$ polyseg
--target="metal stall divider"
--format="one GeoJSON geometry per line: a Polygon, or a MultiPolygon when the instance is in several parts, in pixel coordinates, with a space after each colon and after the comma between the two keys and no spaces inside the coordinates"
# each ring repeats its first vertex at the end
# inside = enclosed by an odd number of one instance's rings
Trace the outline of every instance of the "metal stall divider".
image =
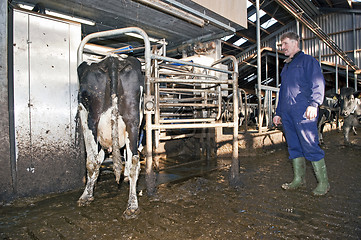
{"type": "MultiPolygon", "coordinates": [[[[154,88],[154,109],[147,110],[154,110],[154,123],[151,128],[155,131],[155,148],[158,148],[160,139],[173,138],[170,136],[161,136],[161,131],[173,129],[197,129],[222,128],[224,127],[233,128],[233,146],[232,165],[230,177],[231,184],[235,184],[239,182],[238,143],[238,69],[237,60],[232,56],[226,57],[215,62],[209,66],[199,64],[152,54],[151,57],[156,62],[152,65],[157,68],[151,72],[157,73],[150,80],[154,88]],[[232,85],[233,101],[233,119],[229,122],[221,122],[222,100],[222,85],[227,86],[232,85]],[[226,61],[233,61],[233,71],[212,67],[226,61]],[[233,76],[232,79],[223,80],[218,78],[215,74],[210,74],[218,72],[233,76]],[[174,111],[178,108],[187,108],[189,110],[181,113],[174,111]]],[[[180,134],[174,138],[181,137],[180,134]]]]}
{"type": "MultiPolygon", "coordinates": [[[[263,102],[261,101],[261,105],[260,103],[261,108],[260,113],[261,111],[261,116],[259,120],[258,119],[258,124],[261,131],[270,129],[273,125],[272,118],[273,120],[273,115],[275,112],[276,106],[277,108],[278,100],[279,88],[263,85],[261,85],[259,89],[265,91],[263,102]],[[275,104],[273,104],[273,102],[272,98],[275,93],[275,104]],[[263,127],[263,120],[265,116],[265,127],[263,127]]],[[[257,90],[257,85],[255,86],[256,90],[257,90]]]]}

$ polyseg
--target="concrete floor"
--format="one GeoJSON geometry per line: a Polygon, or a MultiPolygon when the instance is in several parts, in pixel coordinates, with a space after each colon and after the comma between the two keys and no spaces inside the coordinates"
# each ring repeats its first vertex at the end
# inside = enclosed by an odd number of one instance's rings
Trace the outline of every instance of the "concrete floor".
{"type": "MultiPolygon", "coordinates": [[[[331,131],[324,134],[326,161],[331,189],[327,196],[315,197],[310,193],[317,184],[311,164],[307,164],[306,187],[296,191],[283,191],[280,186],[284,183],[291,181],[293,176],[291,164],[289,160],[285,143],[270,145],[257,149],[240,150],[240,159],[242,185],[232,189],[228,184],[228,170],[231,162],[226,150],[227,144],[223,145],[223,153],[211,167],[199,162],[194,166],[189,165],[162,171],[159,175],[163,178],[163,184],[158,185],[158,196],[150,198],[144,193],[144,170],[139,181],[139,203],[141,212],[137,219],[124,220],[121,213],[125,210],[128,193],[128,185],[124,182],[118,188],[111,174],[102,174],[95,191],[95,201],[88,207],[77,207],[76,202],[82,190],[73,191],[61,194],[55,194],[34,198],[20,200],[8,205],[0,207],[0,239],[7,239],[179,239],[361,239],[361,136],[351,136],[353,146],[343,146],[342,133],[331,131]]],[[[181,162],[180,158],[174,161],[181,162]]]]}

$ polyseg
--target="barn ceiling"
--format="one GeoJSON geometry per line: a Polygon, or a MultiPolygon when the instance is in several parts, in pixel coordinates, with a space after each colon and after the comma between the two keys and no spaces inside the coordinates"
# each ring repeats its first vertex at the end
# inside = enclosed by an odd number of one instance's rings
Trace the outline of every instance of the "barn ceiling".
{"type": "MultiPolygon", "coordinates": [[[[223,38],[222,51],[223,55],[237,55],[251,46],[256,44],[256,24],[255,19],[256,7],[256,0],[248,0],[247,9],[248,26],[245,28],[201,6],[190,0],[180,0],[174,1],[162,0],[53,0],[8,0],[11,5],[26,4],[32,6],[38,3],[42,3],[46,10],[53,11],[94,21],[94,26],[82,24],[82,34],[85,36],[91,33],[101,31],[134,26],[139,27],[146,31],[149,36],[158,39],[165,39],[168,43],[167,50],[180,49],[179,46],[189,43],[223,38]],[[180,10],[182,16],[196,17],[199,20],[203,20],[205,24],[200,26],[190,22],[191,20],[178,17],[169,13],[165,10],[146,4],[146,2],[151,2],[163,5],[172,12],[180,10]],[[200,17],[195,15],[199,13],[204,14],[200,17]],[[178,2],[182,7],[173,4],[178,2]]],[[[360,0],[355,1],[347,0],[289,0],[285,1],[275,0],[260,1],[261,15],[261,39],[271,36],[275,31],[296,20],[282,5],[286,2],[297,5],[311,18],[319,14],[332,11],[348,11],[361,12],[361,4],[360,0]]],[[[110,40],[99,40],[96,44],[106,45],[112,47],[118,47],[119,38],[110,40]]],[[[136,40],[128,37],[127,41],[134,41],[133,44],[137,44],[136,40]]],[[[180,54],[180,51],[173,51],[172,54],[180,54]]]]}
{"type": "MultiPolygon", "coordinates": [[[[222,54],[239,56],[247,50],[256,47],[256,0],[247,0],[247,14],[248,24],[247,29],[189,0],[87,0],[40,0],[46,11],[53,11],[94,21],[94,26],[82,24],[82,36],[96,32],[127,27],[139,27],[146,31],[149,36],[156,39],[165,39],[167,43],[167,57],[180,57],[183,50],[191,49],[190,44],[217,39],[222,39],[222,54]],[[157,3],[167,7],[162,9],[151,6],[145,2],[157,3]],[[203,21],[204,25],[200,26],[199,21],[203,21]],[[178,17],[173,13],[178,11],[178,17]]],[[[333,12],[340,12],[361,13],[361,0],[265,0],[260,2],[260,10],[261,39],[271,38],[284,29],[295,24],[295,16],[286,9],[286,5],[293,6],[297,14],[313,19],[318,15],[333,12]]],[[[251,93],[257,83],[257,68],[255,58],[250,58],[246,65],[240,64],[239,86],[251,93]]],[[[262,66],[267,65],[267,71],[262,67],[262,76],[267,85],[275,86],[276,70],[275,64],[276,60],[274,52],[266,49],[262,54],[262,66]],[[271,83],[268,79],[273,79],[271,83]]],[[[96,39],[92,43],[117,48],[129,44],[136,48],[142,45],[141,40],[128,36],[109,39],[96,39]]],[[[19,4],[26,4],[32,7],[40,1],[38,0],[8,0],[10,5],[15,7],[19,4]]],[[[328,86],[333,88],[332,75],[329,82],[328,86]]],[[[282,61],[279,66],[282,68],[282,61]]]]}
{"type": "MultiPolygon", "coordinates": [[[[177,0],[177,2],[192,10],[194,13],[187,12],[179,7],[175,7],[165,1],[151,0],[77,0],[23,0],[13,0],[12,5],[23,4],[27,4],[33,6],[41,1],[46,10],[54,11],[91,20],[95,22],[94,26],[82,24],[82,33],[84,36],[89,34],[95,32],[128,27],[138,27],[143,29],[151,37],[157,39],[165,39],[168,43],[168,48],[179,46],[189,41],[206,39],[205,40],[220,38],[231,33],[231,32],[240,30],[242,27],[220,16],[189,0],[177,0]],[[157,5],[161,5],[162,9],[146,4],[146,2],[156,3],[157,5]],[[208,19],[197,17],[195,13],[203,13],[208,19]],[[167,9],[174,13],[179,12],[180,17],[175,16],[170,14],[167,9]],[[191,22],[194,18],[200,23],[197,25],[191,22]]],[[[98,43],[112,47],[117,46],[118,39],[102,41],[98,43]]]]}

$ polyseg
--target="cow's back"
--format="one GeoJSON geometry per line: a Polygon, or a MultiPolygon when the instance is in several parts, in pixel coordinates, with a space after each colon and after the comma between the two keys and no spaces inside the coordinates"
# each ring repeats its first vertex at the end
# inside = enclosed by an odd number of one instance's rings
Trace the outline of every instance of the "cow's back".
{"type": "Polygon", "coordinates": [[[121,58],[116,56],[109,56],[97,63],[93,63],[89,64],[85,62],[78,66],[79,87],[80,85],[78,99],[79,103],[82,103],[88,112],[88,124],[95,138],[97,135],[97,128],[101,115],[106,112],[111,108],[112,104],[111,96],[112,92],[116,94],[118,99],[118,108],[119,114],[123,117],[126,122],[131,121],[138,126],[141,119],[139,118],[141,90],[144,85],[144,79],[141,72],[141,63],[134,57],[121,58]]]}
{"type": "Polygon", "coordinates": [[[89,64],[85,62],[78,66],[78,73],[80,89],[79,90],[79,101],[88,109],[94,106],[92,103],[102,101],[99,111],[106,111],[111,105],[111,78],[115,70],[118,78],[116,83],[117,89],[117,95],[121,97],[120,102],[126,99],[131,99],[138,98],[135,93],[139,93],[139,86],[144,87],[144,79],[141,72],[141,63],[135,58],[130,56],[124,59],[117,57],[110,56],[97,63],[93,63],[89,64]]]}

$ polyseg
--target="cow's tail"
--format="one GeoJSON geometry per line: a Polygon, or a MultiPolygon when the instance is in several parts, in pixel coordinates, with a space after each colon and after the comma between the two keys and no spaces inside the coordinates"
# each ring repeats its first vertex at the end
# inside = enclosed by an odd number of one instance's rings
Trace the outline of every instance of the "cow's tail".
{"type": "Polygon", "coordinates": [[[112,149],[113,153],[112,152],[113,158],[113,165],[114,173],[116,178],[116,182],[119,184],[120,179],[122,170],[122,166],[120,150],[119,143],[118,120],[118,114],[119,116],[118,107],[118,98],[117,94],[118,80],[118,63],[117,59],[113,57],[109,57],[109,62],[110,60],[108,71],[110,79],[110,94],[112,103],[111,122],[112,149]]]}
{"type": "MultiPolygon", "coordinates": [[[[138,147],[138,151],[141,152],[146,143],[145,140],[146,140],[145,135],[146,134],[145,131],[145,125],[146,121],[144,116],[143,115],[142,119],[139,129],[139,136],[138,140],[139,138],[138,147]]],[[[140,114],[143,114],[143,111],[141,111],[140,114]]]]}

